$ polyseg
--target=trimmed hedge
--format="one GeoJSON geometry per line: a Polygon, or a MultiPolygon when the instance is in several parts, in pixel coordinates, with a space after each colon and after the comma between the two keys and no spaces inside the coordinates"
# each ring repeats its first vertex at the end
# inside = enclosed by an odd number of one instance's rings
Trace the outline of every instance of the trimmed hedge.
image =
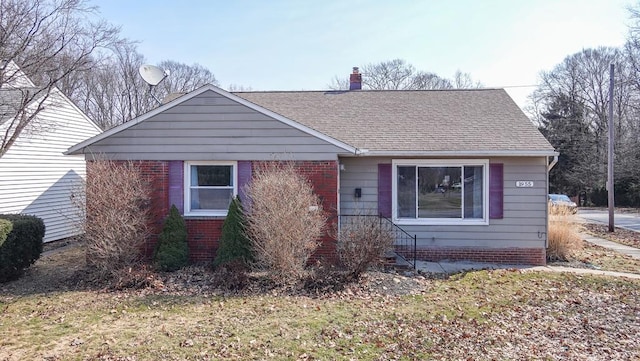
{"type": "MultiPolygon", "coordinates": [[[[24,270],[34,263],[41,255],[43,248],[43,240],[45,232],[45,226],[43,220],[35,216],[17,214],[19,215],[0,215],[0,218],[10,222],[11,228],[7,234],[5,240],[0,246],[0,282],[5,282],[17,279],[23,274],[24,270]]],[[[0,238],[2,238],[2,229],[6,229],[6,224],[4,221],[5,226],[0,226],[0,238]]]]}

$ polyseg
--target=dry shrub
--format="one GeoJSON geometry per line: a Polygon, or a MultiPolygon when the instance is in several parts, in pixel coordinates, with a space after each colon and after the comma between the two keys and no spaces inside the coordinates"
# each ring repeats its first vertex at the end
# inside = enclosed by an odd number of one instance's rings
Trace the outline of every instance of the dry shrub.
{"type": "Polygon", "coordinates": [[[389,222],[381,222],[379,217],[372,212],[341,218],[340,228],[337,234],[337,253],[341,264],[352,278],[357,278],[370,267],[379,263],[386,252],[392,248],[395,239],[389,222]]]}
{"type": "Polygon", "coordinates": [[[133,162],[116,162],[105,160],[97,160],[89,163],[87,167],[87,179],[83,187],[76,190],[72,196],[72,200],[80,210],[86,209],[86,218],[83,226],[86,243],[86,256],[88,266],[98,273],[106,277],[113,276],[122,269],[127,269],[140,260],[141,256],[141,248],[148,235],[149,209],[151,189],[150,185],[133,162]]]}
{"type": "Polygon", "coordinates": [[[299,280],[304,276],[304,268],[309,258],[318,246],[326,223],[326,218],[319,199],[308,180],[296,171],[294,163],[290,162],[261,164],[254,172],[252,181],[247,187],[245,192],[248,198],[246,215],[247,227],[247,236],[251,240],[257,265],[267,270],[276,282],[299,280]]]}
{"type": "Polygon", "coordinates": [[[574,221],[572,214],[572,210],[567,207],[559,206],[549,206],[549,213],[548,241],[547,254],[547,260],[551,261],[558,260],[568,260],[572,253],[582,248],[582,242],[578,234],[578,226],[574,221]]]}

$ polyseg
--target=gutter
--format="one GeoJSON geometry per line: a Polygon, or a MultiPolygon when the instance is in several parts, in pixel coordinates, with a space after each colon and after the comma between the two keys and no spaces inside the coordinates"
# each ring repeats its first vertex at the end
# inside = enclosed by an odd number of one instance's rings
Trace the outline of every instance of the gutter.
{"type": "Polygon", "coordinates": [[[559,153],[554,151],[540,150],[534,150],[512,151],[506,150],[458,151],[421,151],[401,150],[397,151],[379,150],[373,150],[357,148],[353,155],[358,156],[362,156],[409,157],[459,157],[463,156],[490,157],[511,157],[515,156],[524,157],[539,157],[544,156],[548,157],[553,156],[557,158],[559,153]]]}

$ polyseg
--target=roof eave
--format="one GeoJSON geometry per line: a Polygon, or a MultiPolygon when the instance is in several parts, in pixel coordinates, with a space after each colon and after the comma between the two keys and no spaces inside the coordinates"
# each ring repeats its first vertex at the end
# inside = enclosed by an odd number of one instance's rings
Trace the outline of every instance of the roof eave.
{"type": "Polygon", "coordinates": [[[448,150],[442,151],[406,150],[368,150],[363,152],[359,152],[356,156],[374,156],[379,157],[383,156],[392,157],[406,156],[415,157],[460,157],[464,156],[471,157],[511,157],[515,156],[520,157],[556,156],[560,154],[554,150],[481,150],[471,151],[467,150],[455,151],[450,151],[448,150]]]}

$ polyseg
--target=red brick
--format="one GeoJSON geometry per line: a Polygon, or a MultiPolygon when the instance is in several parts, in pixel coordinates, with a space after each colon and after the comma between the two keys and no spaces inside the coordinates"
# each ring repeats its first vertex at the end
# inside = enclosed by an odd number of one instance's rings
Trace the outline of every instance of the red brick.
{"type": "MultiPolygon", "coordinates": [[[[416,250],[416,257],[418,260],[431,261],[441,261],[445,260],[456,261],[468,260],[469,261],[486,262],[506,264],[546,265],[546,253],[545,249],[529,248],[485,248],[465,247],[447,248],[425,247],[416,250]]],[[[408,251],[400,250],[403,255],[411,257],[408,251]]]]}

